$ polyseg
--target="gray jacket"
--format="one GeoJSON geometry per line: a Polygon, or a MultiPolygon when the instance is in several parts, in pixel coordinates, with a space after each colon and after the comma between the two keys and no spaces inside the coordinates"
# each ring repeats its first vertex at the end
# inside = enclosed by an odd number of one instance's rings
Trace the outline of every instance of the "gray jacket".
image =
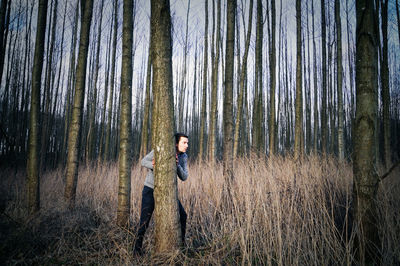
{"type": "MultiPolygon", "coordinates": [[[[154,178],[152,161],[154,157],[154,150],[153,150],[145,156],[141,161],[141,165],[149,169],[144,184],[146,186],[154,189],[154,178]]],[[[188,157],[186,153],[180,153],[178,155],[177,174],[179,178],[183,181],[185,181],[188,177],[187,159],[188,157]]]]}

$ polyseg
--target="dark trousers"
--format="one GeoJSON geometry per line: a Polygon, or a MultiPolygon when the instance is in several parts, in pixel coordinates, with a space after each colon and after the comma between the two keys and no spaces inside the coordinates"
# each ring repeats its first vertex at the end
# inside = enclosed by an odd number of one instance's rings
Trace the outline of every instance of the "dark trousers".
{"type": "MultiPolygon", "coordinates": [[[[142,193],[142,203],[141,210],[140,223],[137,237],[135,245],[135,250],[140,251],[142,250],[142,246],[144,235],[149,225],[152,214],[154,210],[154,202],[153,189],[149,187],[144,186],[142,193]]],[[[182,242],[184,243],[185,236],[186,226],[187,215],[184,209],[179,200],[178,200],[181,228],[182,242]]]]}

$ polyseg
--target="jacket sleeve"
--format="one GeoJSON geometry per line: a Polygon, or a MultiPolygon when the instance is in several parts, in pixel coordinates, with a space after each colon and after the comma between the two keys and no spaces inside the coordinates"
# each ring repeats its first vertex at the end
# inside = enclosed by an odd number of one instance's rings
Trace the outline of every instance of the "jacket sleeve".
{"type": "Polygon", "coordinates": [[[179,156],[179,161],[177,165],[177,174],[179,178],[183,181],[185,181],[188,177],[187,159],[187,155],[186,154],[182,154],[184,155],[179,156]]]}
{"type": "Polygon", "coordinates": [[[144,167],[149,168],[147,169],[153,170],[153,166],[152,161],[154,157],[154,150],[153,150],[145,156],[141,161],[141,165],[144,167]]]}

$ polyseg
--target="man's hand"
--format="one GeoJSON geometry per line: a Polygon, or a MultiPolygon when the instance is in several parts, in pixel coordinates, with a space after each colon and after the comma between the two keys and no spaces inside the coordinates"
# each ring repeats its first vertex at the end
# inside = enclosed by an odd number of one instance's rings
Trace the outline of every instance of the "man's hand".
{"type": "Polygon", "coordinates": [[[155,159],[153,157],[152,161],[152,165],[154,169],[155,163],[155,159]]]}

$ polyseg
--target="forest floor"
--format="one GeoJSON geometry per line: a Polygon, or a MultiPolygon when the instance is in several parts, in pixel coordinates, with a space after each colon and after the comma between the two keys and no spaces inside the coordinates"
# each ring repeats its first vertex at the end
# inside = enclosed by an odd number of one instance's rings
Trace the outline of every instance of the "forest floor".
{"type": "MultiPolygon", "coordinates": [[[[188,215],[186,239],[186,245],[183,251],[161,257],[152,256],[154,225],[153,220],[144,240],[145,255],[138,257],[134,256],[133,250],[140,209],[141,193],[146,172],[138,165],[132,166],[131,227],[126,229],[119,228],[115,223],[118,185],[118,165],[114,163],[99,165],[80,165],[75,209],[70,210],[63,204],[64,172],[62,168],[42,173],[41,178],[41,211],[32,217],[26,211],[25,170],[0,168],[0,265],[98,264],[103,265],[117,264],[138,265],[156,264],[219,265],[253,264],[258,265],[354,265],[354,253],[351,248],[354,238],[351,226],[352,165],[345,162],[339,163],[335,158],[311,156],[298,163],[289,157],[262,158],[255,156],[235,160],[232,200],[228,205],[221,198],[224,181],[220,164],[213,165],[207,162],[189,164],[189,179],[185,182],[179,182],[179,197],[188,215]]],[[[380,183],[378,195],[379,235],[382,241],[382,265],[396,265],[400,264],[400,173],[398,169],[380,183]]]]}

